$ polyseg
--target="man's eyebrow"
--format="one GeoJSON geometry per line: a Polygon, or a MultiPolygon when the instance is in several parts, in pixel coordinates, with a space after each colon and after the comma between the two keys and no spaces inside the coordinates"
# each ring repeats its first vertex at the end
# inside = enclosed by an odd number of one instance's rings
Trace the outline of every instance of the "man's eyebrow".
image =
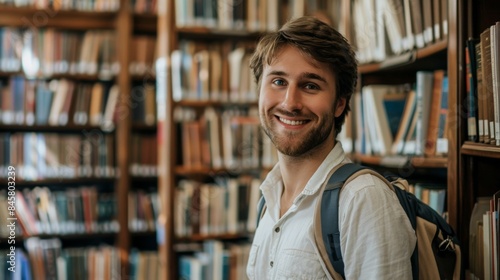
{"type": "MultiPolygon", "coordinates": [[[[325,83],[327,83],[326,79],[319,75],[315,73],[307,72],[303,73],[302,73],[301,77],[304,79],[313,79],[321,81],[325,83]]],[[[271,71],[266,75],[269,76],[283,76],[285,77],[289,75],[284,71],[278,70],[273,70],[275,71],[271,71]]]]}
{"type": "Polygon", "coordinates": [[[302,74],[302,78],[311,79],[315,79],[321,81],[325,83],[327,83],[326,79],[319,75],[314,73],[308,72],[306,72],[302,74]]]}
{"type": "Polygon", "coordinates": [[[267,75],[268,76],[288,76],[288,74],[286,72],[278,70],[272,70],[274,71],[270,71],[267,75]]]}

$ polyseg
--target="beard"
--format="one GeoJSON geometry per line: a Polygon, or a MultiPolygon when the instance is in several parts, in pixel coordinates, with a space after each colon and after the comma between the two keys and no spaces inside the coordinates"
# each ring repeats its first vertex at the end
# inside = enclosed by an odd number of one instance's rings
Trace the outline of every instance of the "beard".
{"type": "MultiPolygon", "coordinates": [[[[278,120],[275,119],[274,114],[267,115],[263,114],[260,115],[262,129],[271,140],[279,152],[285,155],[293,157],[297,157],[305,155],[311,152],[316,148],[322,145],[326,141],[333,130],[334,122],[333,112],[321,116],[321,120],[319,124],[314,127],[304,135],[304,131],[292,131],[278,132],[276,128],[278,120]]],[[[291,115],[289,113],[284,115],[291,115]]]]}

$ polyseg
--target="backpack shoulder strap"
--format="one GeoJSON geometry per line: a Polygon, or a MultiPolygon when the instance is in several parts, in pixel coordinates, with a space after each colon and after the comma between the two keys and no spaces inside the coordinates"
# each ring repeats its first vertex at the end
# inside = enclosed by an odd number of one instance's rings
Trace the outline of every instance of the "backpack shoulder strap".
{"type": "Polygon", "coordinates": [[[320,253],[331,275],[344,278],[344,265],[341,252],[340,233],[338,221],[339,197],[340,191],[343,185],[357,172],[366,168],[362,166],[351,162],[343,165],[333,172],[324,188],[321,203],[318,203],[318,207],[315,214],[315,233],[317,245],[320,253]],[[317,222],[320,217],[320,223],[317,222]],[[320,215],[317,215],[319,210],[320,215]],[[323,241],[318,241],[318,239],[323,241]]]}
{"type": "Polygon", "coordinates": [[[258,203],[257,208],[257,221],[256,225],[257,227],[261,219],[265,212],[266,206],[266,202],[264,196],[261,196],[258,203]]]}

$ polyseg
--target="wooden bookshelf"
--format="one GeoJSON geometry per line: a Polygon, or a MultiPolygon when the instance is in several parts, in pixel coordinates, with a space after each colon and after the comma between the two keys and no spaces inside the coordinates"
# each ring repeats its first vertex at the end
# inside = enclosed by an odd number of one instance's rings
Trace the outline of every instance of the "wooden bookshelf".
{"type": "MultiPolygon", "coordinates": [[[[108,77],[104,77],[97,75],[73,74],[58,74],[36,77],[39,80],[66,79],[73,81],[90,82],[106,82],[118,84],[119,90],[118,108],[120,108],[114,128],[110,131],[104,130],[99,126],[87,125],[75,125],[71,124],[63,126],[35,125],[31,126],[7,124],[0,124],[0,133],[27,133],[32,132],[41,133],[78,135],[87,132],[96,132],[113,136],[114,140],[115,156],[117,175],[109,178],[94,177],[60,178],[52,178],[29,181],[21,178],[16,178],[16,185],[21,189],[29,189],[39,186],[48,186],[55,189],[76,188],[88,185],[105,186],[110,189],[116,199],[117,219],[120,230],[116,232],[76,234],[42,234],[37,237],[44,238],[58,238],[63,240],[63,248],[66,239],[86,247],[84,240],[100,241],[112,245],[117,248],[120,253],[119,259],[121,264],[120,278],[126,279],[129,275],[129,256],[131,234],[128,229],[128,195],[133,179],[129,173],[130,165],[130,145],[131,131],[135,129],[150,134],[156,133],[156,127],[147,127],[141,124],[132,126],[130,117],[131,107],[130,96],[132,79],[129,72],[130,56],[130,49],[133,33],[147,33],[156,36],[157,16],[151,15],[133,14],[130,0],[119,0],[119,9],[111,12],[67,10],[54,10],[50,8],[17,7],[13,5],[0,5],[0,27],[14,27],[22,30],[33,28],[38,29],[53,28],[59,30],[80,33],[89,30],[110,30],[116,36],[113,42],[117,61],[120,66],[118,74],[108,77]]],[[[13,72],[0,72],[0,80],[8,80],[10,76],[25,75],[20,71],[13,72]]],[[[156,180],[150,180],[149,183],[155,185],[156,180]]],[[[140,81],[145,81],[143,76],[140,81]]],[[[144,183],[144,178],[139,179],[144,183]]]]}
{"type": "Polygon", "coordinates": [[[449,100],[450,104],[455,104],[456,108],[464,108],[463,113],[456,109],[451,115],[456,121],[455,125],[449,130],[453,138],[452,153],[450,157],[448,186],[451,195],[448,199],[450,222],[456,227],[461,241],[464,254],[464,268],[469,270],[469,259],[474,252],[469,252],[470,239],[469,234],[471,214],[478,197],[492,197],[500,188],[497,176],[498,166],[500,162],[500,147],[486,144],[469,141],[468,136],[467,114],[468,110],[467,103],[468,93],[466,85],[467,76],[466,72],[465,51],[468,38],[480,38],[480,34],[500,19],[500,4],[496,1],[478,1],[463,0],[458,2],[456,8],[449,11],[455,15],[453,25],[457,27],[453,39],[453,47],[450,51],[453,55],[448,63],[454,66],[450,68],[454,77],[453,91],[450,91],[450,95],[453,99],[449,100]]]}

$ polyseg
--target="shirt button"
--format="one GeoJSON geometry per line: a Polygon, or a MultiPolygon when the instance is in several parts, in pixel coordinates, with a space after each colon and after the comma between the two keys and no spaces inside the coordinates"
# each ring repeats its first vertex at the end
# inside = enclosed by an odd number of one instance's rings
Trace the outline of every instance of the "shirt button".
{"type": "Polygon", "coordinates": [[[270,263],[271,268],[272,267],[273,267],[274,262],[272,260],[270,263]]]}
{"type": "Polygon", "coordinates": [[[280,228],[278,227],[276,227],[275,230],[276,233],[280,232],[280,228]]]}

